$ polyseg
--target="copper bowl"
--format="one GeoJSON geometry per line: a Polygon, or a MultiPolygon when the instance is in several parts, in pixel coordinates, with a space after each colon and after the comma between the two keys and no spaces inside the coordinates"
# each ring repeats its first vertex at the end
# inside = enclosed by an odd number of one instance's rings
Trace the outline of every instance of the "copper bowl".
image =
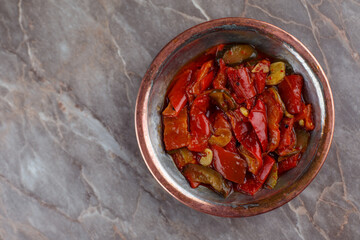
{"type": "Polygon", "coordinates": [[[283,30],[268,23],[252,19],[242,18],[224,18],[203,23],[189,29],[177,36],[164,47],[152,62],[143,79],[138,94],[135,112],[135,124],[138,143],[144,159],[150,171],[158,182],[174,197],[186,205],[199,211],[214,215],[226,217],[245,217],[267,212],[283,205],[301,193],[315,177],[324,163],[329,150],[333,136],[335,116],[333,98],[329,83],[322,69],[317,61],[307,48],[297,39],[283,30]],[[162,141],[161,120],[161,110],[168,85],[179,68],[196,55],[217,44],[239,42],[249,43],[267,54],[287,60],[293,67],[295,71],[301,73],[305,79],[304,86],[304,96],[307,102],[312,103],[316,128],[311,135],[309,146],[297,167],[281,176],[275,190],[262,190],[253,196],[249,196],[239,193],[234,193],[225,199],[205,187],[201,186],[193,190],[176,167],[170,156],[166,154],[162,141]]]}

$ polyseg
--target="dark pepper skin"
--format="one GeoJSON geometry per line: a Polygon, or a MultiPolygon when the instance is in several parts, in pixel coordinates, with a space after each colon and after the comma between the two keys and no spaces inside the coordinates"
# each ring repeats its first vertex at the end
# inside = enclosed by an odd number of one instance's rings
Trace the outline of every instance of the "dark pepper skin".
{"type": "Polygon", "coordinates": [[[191,187],[196,188],[199,184],[203,184],[210,185],[214,190],[225,197],[227,197],[231,191],[232,189],[231,185],[225,181],[221,174],[211,168],[200,165],[194,164],[187,164],[183,169],[182,173],[189,182],[191,187]]]}

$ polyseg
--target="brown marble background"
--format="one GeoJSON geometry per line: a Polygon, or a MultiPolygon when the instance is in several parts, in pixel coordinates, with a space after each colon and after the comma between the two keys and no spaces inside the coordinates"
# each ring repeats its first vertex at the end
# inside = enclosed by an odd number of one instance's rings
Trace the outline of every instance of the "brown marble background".
{"type": "Polygon", "coordinates": [[[359,114],[360,92],[360,2],[356,0],[283,0],[215,1],[198,0],[176,1],[154,0],[0,0],[0,234],[0,239],[266,239],[357,239],[360,234],[360,166],[359,162],[360,148],[359,114]],[[328,77],[334,93],[336,116],[336,128],[332,148],[325,164],[317,177],[301,195],[286,205],[267,214],[244,219],[226,219],[202,214],[184,206],[167,194],[153,178],[143,162],[136,143],[133,118],[136,96],[141,79],[154,56],[170,40],[185,29],[207,20],[231,16],[242,16],[267,21],[288,31],[304,43],[321,63],[328,77]]]}

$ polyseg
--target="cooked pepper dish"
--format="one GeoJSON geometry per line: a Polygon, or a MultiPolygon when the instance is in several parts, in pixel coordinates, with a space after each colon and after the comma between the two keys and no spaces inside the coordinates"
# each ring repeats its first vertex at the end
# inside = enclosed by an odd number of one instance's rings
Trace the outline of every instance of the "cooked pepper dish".
{"type": "Polygon", "coordinates": [[[175,76],[167,92],[162,113],[163,139],[166,151],[170,154],[177,167],[188,181],[193,189],[203,184],[225,197],[235,190],[252,196],[262,188],[272,189],[276,186],[279,176],[285,172],[297,166],[302,154],[306,150],[311,132],[314,128],[312,117],[312,105],[305,102],[302,96],[303,82],[303,77],[299,74],[294,73],[290,65],[284,61],[272,58],[256,50],[253,46],[244,44],[220,44],[209,49],[186,64],[175,76]]]}

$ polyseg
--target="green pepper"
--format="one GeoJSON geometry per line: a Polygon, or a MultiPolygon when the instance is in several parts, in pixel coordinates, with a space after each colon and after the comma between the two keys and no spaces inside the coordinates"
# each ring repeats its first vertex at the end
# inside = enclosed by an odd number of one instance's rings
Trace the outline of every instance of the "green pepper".
{"type": "Polygon", "coordinates": [[[225,180],[220,173],[208,167],[202,166],[203,165],[191,164],[187,164],[183,169],[183,174],[193,188],[197,187],[200,183],[209,185],[218,193],[224,196],[225,197],[227,197],[231,191],[231,187],[225,180]]]}
{"type": "Polygon", "coordinates": [[[226,64],[234,64],[241,63],[245,60],[252,58],[255,58],[257,55],[256,51],[252,46],[244,44],[240,44],[242,45],[237,45],[233,46],[223,54],[223,59],[226,64]]]}
{"type": "Polygon", "coordinates": [[[226,90],[220,89],[214,89],[209,95],[209,97],[214,101],[212,102],[224,111],[227,112],[228,110],[232,110],[237,108],[237,105],[235,101],[232,97],[226,90]]]}

